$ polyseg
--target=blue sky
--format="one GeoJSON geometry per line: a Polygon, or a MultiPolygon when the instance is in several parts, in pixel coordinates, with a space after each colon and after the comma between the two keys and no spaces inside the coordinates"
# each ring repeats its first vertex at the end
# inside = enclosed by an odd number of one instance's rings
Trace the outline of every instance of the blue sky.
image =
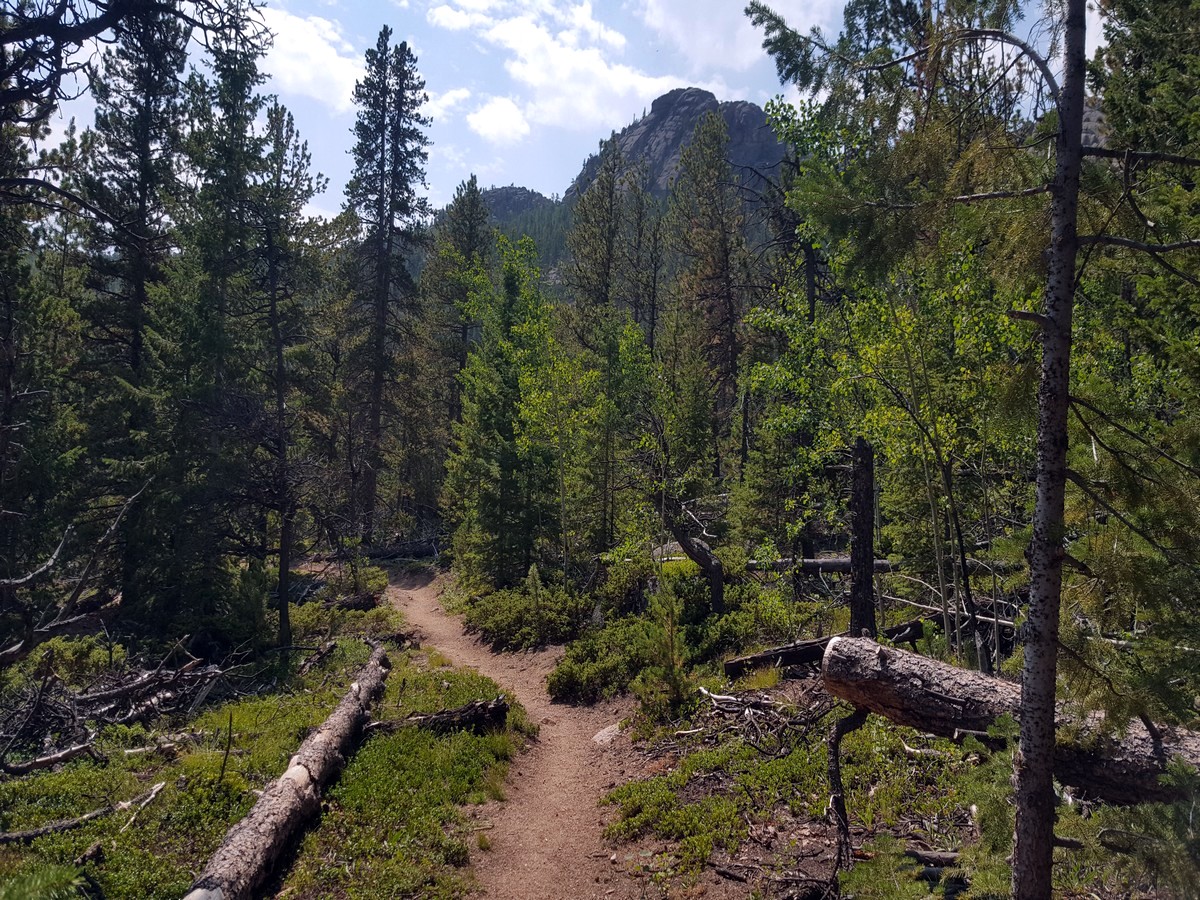
{"type": "MultiPolygon", "coordinates": [[[[518,184],[549,194],[562,193],[601,139],[638,117],[656,96],[676,87],[696,85],[712,90],[721,99],[749,99],[761,104],[782,91],[758,36],[742,13],[742,0],[409,0],[364,3],[351,0],[274,0],[263,13],[277,39],[264,66],[272,75],[269,86],[293,112],[313,154],[314,165],[330,178],[330,190],[314,204],[319,211],[335,212],[349,168],[350,131],[355,113],[351,96],[365,53],[385,23],[413,48],[430,97],[429,197],[435,206],[447,203],[457,185],[474,172],[483,186],[518,184]]],[[[836,26],[840,21],[842,0],[783,0],[775,6],[797,26],[836,26]]]]}
{"type": "MultiPolygon", "coordinates": [[[[341,209],[343,187],[349,174],[354,83],[361,77],[365,50],[374,44],[384,23],[413,48],[430,98],[425,110],[432,118],[427,176],[429,200],[437,207],[448,202],[458,184],[474,172],[483,186],[517,184],[551,195],[565,191],[584,160],[610,132],[635,120],[656,97],[674,88],[692,85],[712,90],[720,100],[747,99],[761,104],[781,93],[793,99],[795,92],[781,87],[758,34],[743,13],[743,0],[270,0],[262,13],[276,40],[262,67],[271,75],[264,89],[277,95],[292,112],[312,154],[314,167],[329,178],[329,190],[312,204],[311,212],[330,215],[341,209]]],[[[771,5],[800,31],[815,26],[837,34],[844,0],[776,0],[771,5]]],[[[61,114],[76,116],[81,126],[90,124],[92,108],[85,95],[61,114]]],[[[1094,48],[1099,32],[1094,14],[1089,22],[1089,44],[1094,48]]],[[[62,118],[53,130],[61,135],[62,118]]]]}

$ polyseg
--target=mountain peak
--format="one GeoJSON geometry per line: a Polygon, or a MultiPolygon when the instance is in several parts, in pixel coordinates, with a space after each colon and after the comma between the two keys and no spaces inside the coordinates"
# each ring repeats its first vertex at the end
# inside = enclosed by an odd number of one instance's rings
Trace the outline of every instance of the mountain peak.
{"type": "MultiPolygon", "coordinates": [[[[784,158],[784,150],[771,129],[761,108],[749,101],[719,102],[712,92],[696,87],[681,87],[667,92],[654,100],[648,113],[613,136],[629,165],[645,163],[649,170],[652,191],[661,197],[666,194],[677,172],[682,150],[690,141],[696,126],[705,114],[715,112],[721,114],[729,133],[729,158],[734,167],[744,172],[754,170],[770,176],[784,158]]],[[[599,166],[599,155],[590,158],[565,194],[567,200],[582,192],[593,181],[599,166]]]]}

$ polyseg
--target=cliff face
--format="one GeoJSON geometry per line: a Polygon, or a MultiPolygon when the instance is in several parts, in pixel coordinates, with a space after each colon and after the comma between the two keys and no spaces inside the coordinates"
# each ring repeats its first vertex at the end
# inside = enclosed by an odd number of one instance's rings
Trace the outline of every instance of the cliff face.
{"type": "MultiPolygon", "coordinates": [[[[690,140],[699,121],[707,113],[716,112],[723,118],[729,133],[729,159],[744,183],[751,183],[755,177],[751,168],[769,177],[775,175],[784,155],[784,149],[767,123],[765,113],[755,104],[745,101],[718,103],[713,93],[697,88],[681,88],[669,92],[654,101],[648,114],[615,135],[620,150],[628,163],[646,163],[649,169],[653,192],[665,196],[677,171],[682,150],[690,140]]],[[[568,200],[586,188],[594,178],[600,161],[598,156],[592,156],[564,196],[568,200]]]]}

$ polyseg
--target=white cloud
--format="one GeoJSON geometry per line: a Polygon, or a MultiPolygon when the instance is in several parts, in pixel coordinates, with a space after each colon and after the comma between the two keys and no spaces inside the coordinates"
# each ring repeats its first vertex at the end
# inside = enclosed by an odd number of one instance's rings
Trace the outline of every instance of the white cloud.
{"type": "Polygon", "coordinates": [[[337,22],[317,16],[298,16],[277,8],[267,7],[260,10],[275,38],[264,65],[281,93],[293,93],[312,98],[340,113],[353,109],[353,88],[362,73],[362,56],[345,39],[337,22]]]}
{"type": "Polygon", "coordinates": [[[468,125],[476,133],[489,142],[502,145],[516,143],[529,134],[530,126],[525,116],[514,101],[507,97],[493,97],[467,116],[468,125]]]}
{"type": "Polygon", "coordinates": [[[452,111],[470,98],[472,94],[468,88],[454,88],[438,94],[430,93],[427,100],[423,105],[421,112],[431,117],[436,121],[440,121],[448,119],[452,111]]]}
{"type": "MultiPolygon", "coordinates": [[[[481,46],[496,48],[515,90],[503,106],[487,103],[468,118],[477,133],[504,134],[507,140],[515,140],[513,128],[501,129],[495,120],[519,112],[524,125],[552,125],[575,131],[592,132],[629,119],[658,95],[696,80],[670,75],[652,75],[619,59],[627,46],[626,35],[597,17],[596,9],[611,10],[611,4],[593,6],[594,0],[435,0],[426,17],[433,26],[456,32],[464,32],[481,46]]],[[[699,85],[720,91],[725,86],[709,77],[699,85]]]]}
{"type": "Polygon", "coordinates": [[[430,8],[427,14],[427,20],[431,25],[449,30],[460,31],[476,26],[490,24],[491,21],[489,17],[479,12],[461,9],[445,4],[430,8]]]}
{"type": "MultiPolygon", "coordinates": [[[[682,54],[698,72],[712,67],[745,71],[764,57],[761,32],[754,28],[743,11],[744,3],[726,0],[642,0],[639,12],[643,22],[682,54]]],[[[776,0],[769,5],[785,19],[792,28],[806,33],[814,25],[827,30],[836,30],[840,25],[844,0],[776,0]]]]}
{"type": "Polygon", "coordinates": [[[1099,3],[1095,2],[1088,2],[1086,9],[1086,53],[1089,60],[1093,57],[1097,49],[1106,45],[1106,41],[1103,28],[1104,22],[1104,16],[1099,3]]]}
{"type": "Polygon", "coordinates": [[[633,67],[608,59],[604,47],[587,44],[583,36],[575,31],[573,40],[564,40],[561,32],[553,33],[542,23],[526,16],[499,21],[484,33],[484,39],[510,52],[504,66],[514,80],[528,88],[531,98],[525,111],[532,121],[580,130],[594,130],[628,118],[630,110],[679,85],[679,79],[669,76],[651,76],[633,67]]]}

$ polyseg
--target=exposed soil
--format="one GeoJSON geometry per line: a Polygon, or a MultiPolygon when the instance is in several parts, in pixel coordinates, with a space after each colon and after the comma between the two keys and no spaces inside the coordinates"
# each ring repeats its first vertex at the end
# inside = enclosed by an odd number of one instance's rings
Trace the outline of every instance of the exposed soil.
{"type": "Polygon", "coordinates": [[[613,727],[633,711],[629,700],[608,701],[589,708],[552,703],[544,682],[560,656],[563,648],[549,648],[535,652],[497,654],[464,631],[460,618],[448,615],[440,606],[440,580],[422,573],[393,573],[389,597],[428,643],[457,665],[471,667],[490,678],[523,705],[532,721],[539,724],[541,734],[528,750],[513,762],[506,785],[506,801],[487,805],[471,811],[491,846],[486,852],[472,845],[472,862],[484,896],[498,900],[525,900],[529,898],[636,898],[648,895],[645,881],[627,873],[622,854],[604,841],[602,831],[613,811],[597,804],[608,789],[641,773],[641,757],[632,750],[627,738],[613,727]]]}

